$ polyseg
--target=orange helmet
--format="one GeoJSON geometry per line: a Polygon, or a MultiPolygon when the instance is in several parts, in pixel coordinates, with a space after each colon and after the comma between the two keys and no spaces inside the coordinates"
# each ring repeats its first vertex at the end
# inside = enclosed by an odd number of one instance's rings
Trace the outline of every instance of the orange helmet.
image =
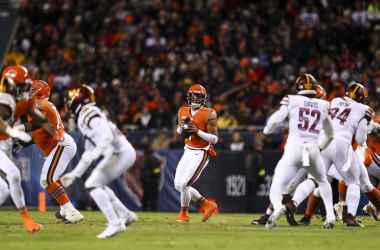
{"type": "Polygon", "coordinates": [[[48,99],[50,95],[51,88],[50,87],[45,81],[39,80],[33,80],[31,88],[31,93],[38,99],[48,99]]]}
{"type": "Polygon", "coordinates": [[[16,101],[23,101],[27,100],[31,98],[30,89],[32,81],[28,72],[26,68],[20,65],[14,65],[6,67],[2,73],[2,76],[0,86],[0,93],[8,93],[15,97],[16,101]]]}
{"type": "Polygon", "coordinates": [[[326,91],[325,90],[321,85],[317,85],[317,89],[316,90],[317,94],[316,94],[315,98],[326,100],[327,99],[326,95],[326,91]]]}
{"type": "Polygon", "coordinates": [[[202,107],[205,103],[207,99],[207,94],[206,89],[202,86],[198,84],[191,86],[187,93],[187,97],[188,105],[191,107],[198,108],[202,107]]]}

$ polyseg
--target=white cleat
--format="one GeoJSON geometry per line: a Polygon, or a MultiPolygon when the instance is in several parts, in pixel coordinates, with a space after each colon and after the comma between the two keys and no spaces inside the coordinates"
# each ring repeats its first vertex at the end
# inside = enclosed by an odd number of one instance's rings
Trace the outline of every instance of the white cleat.
{"type": "Polygon", "coordinates": [[[336,219],[334,214],[328,216],[327,215],[326,220],[324,224],[324,228],[328,229],[332,229],[334,228],[334,224],[336,220],[336,219]]]}
{"type": "Polygon", "coordinates": [[[60,214],[62,217],[66,217],[66,213],[64,208],[61,206],[60,207],[60,214]]]}
{"type": "Polygon", "coordinates": [[[112,237],[117,234],[122,233],[126,231],[126,227],[123,223],[119,223],[121,224],[117,226],[109,224],[107,227],[101,234],[97,235],[97,238],[101,239],[105,238],[109,238],[112,237]]]}
{"type": "Polygon", "coordinates": [[[80,221],[84,219],[84,217],[79,211],[75,209],[69,208],[70,209],[65,209],[65,213],[66,215],[65,219],[68,221],[72,223],[75,223],[80,221]]]}
{"type": "Polygon", "coordinates": [[[343,207],[341,203],[340,202],[334,205],[334,209],[337,214],[339,218],[339,219],[343,221],[343,207]]]}
{"type": "Polygon", "coordinates": [[[124,218],[120,218],[121,223],[125,225],[126,226],[127,226],[137,221],[138,220],[138,216],[133,212],[131,210],[129,216],[124,218]]]}
{"type": "Polygon", "coordinates": [[[281,206],[274,210],[274,211],[267,221],[266,226],[267,229],[271,229],[276,226],[276,225],[278,221],[281,216],[282,215],[286,212],[286,208],[285,205],[281,205],[281,206]]]}
{"type": "Polygon", "coordinates": [[[363,211],[369,215],[370,215],[371,218],[377,221],[380,221],[380,219],[379,210],[378,212],[376,208],[370,201],[368,204],[363,207],[363,211]]]}

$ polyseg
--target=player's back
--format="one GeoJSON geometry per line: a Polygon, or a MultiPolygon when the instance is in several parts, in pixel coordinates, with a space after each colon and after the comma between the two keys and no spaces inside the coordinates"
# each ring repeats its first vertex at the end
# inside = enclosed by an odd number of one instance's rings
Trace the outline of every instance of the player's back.
{"type": "Polygon", "coordinates": [[[101,128],[91,127],[90,123],[93,118],[99,118],[105,120],[107,125],[111,131],[113,136],[113,141],[111,142],[112,152],[117,153],[125,151],[128,148],[132,146],[125,137],[116,126],[116,125],[111,122],[107,117],[99,108],[95,106],[89,105],[80,112],[78,119],[78,126],[81,131],[87,139],[88,138],[96,147],[97,143],[98,135],[102,133],[101,128]]]}
{"type": "MultiPolygon", "coordinates": [[[[61,135],[65,134],[65,131],[63,123],[59,113],[54,104],[46,100],[39,99],[36,103],[36,109],[45,112],[47,117],[53,125],[59,134],[61,135]]],[[[58,143],[56,140],[53,140],[53,137],[41,128],[32,132],[33,137],[35,142],[40,149],[45,155],[49,155],[50,153],[58,143]]],[[[32,121],[31,117],[28,117],[29,121],[32,121]]]]}
{"type": "Polygon", "coordinates": [[[363,104],[352,101],[348,101],[342,98],[334,98],[331,102],[331,108],[332,112],[331,116],[333,123],[335,138],[339,139],[343,139],[351,144],[353,136],[354,136],[359,125],[360,120],[365,117],[365,113],[369,108],[368,106],[363,104]]]}
{"type": "Polygon", "coordinates": [[[320,132],[323,128],[323,122],[329,114],[330,107],[329,103],[323,100],[314,98],[310,98],[300,95],[289,95],[281,101],[281,104],[288,106],[289,110],[289,133],[288,142],[309,142],[316,143],[320,132]]]}

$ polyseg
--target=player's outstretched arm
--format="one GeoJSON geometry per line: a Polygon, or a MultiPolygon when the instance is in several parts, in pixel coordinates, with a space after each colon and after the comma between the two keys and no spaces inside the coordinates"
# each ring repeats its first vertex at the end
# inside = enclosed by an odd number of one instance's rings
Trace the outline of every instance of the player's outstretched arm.
{"type": "Polygon", "coordinates": [[[52,136],[55,136],[56,132],[56,130],[46,115],[45,115],[39,110],[35,108],[33,108],[29,113],[29,114],[33,121],[34,121],[40,124],[43,129],[49,134],[52,136]]]}
{"type": "Polygon", "coordinates": [[[328,147],[329,143],[330,144],[334,137],[334,132],[332,119],[331,118],[329,114],[323,122],[323,129],[325,133],[325,135],[320,143],[319,147],[321,151],[328,147]]]}
{"type": "Polygon", "coordinates": [[[282,105],[279,110],[272,114],[268,120],[267,124],[264,129],[263,132],[264,134],[268,134],[272,133],[279,123],[281,122],[288,116],[289,112],[287,105],[282,105]]]}
{"type": "Polygon", "coordinates": [[[9,119],[11,114],[10,113],[8,109],[1,105],[0,106],[0,130],[3,131],[12,137],[20,139],[26,142],[28,142],[32,140],[32,137],[26,133],[21,131],[19,131],[9,126],[4,120],[5,119],[9,119]]]}

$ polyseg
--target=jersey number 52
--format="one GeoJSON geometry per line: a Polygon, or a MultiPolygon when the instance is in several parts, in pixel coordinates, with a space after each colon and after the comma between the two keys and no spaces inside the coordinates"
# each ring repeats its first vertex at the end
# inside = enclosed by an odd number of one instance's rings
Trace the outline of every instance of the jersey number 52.
{"type": "Polygon", "coordinates": [[[306,108],[300,108],[299,113],[299,119],[300,123],[298,125],[298,129],[302,131],[306,131],[309,130],[309,132],[319,134],[319,131],[315,129],[318,124],[321,116],[321,114],[319,110],[312,110],[310,113],[310,109],[306,108]],[[315,117],[315,120],[309,129],[309,117],[306,116],[310,116],[315,117]]]}

